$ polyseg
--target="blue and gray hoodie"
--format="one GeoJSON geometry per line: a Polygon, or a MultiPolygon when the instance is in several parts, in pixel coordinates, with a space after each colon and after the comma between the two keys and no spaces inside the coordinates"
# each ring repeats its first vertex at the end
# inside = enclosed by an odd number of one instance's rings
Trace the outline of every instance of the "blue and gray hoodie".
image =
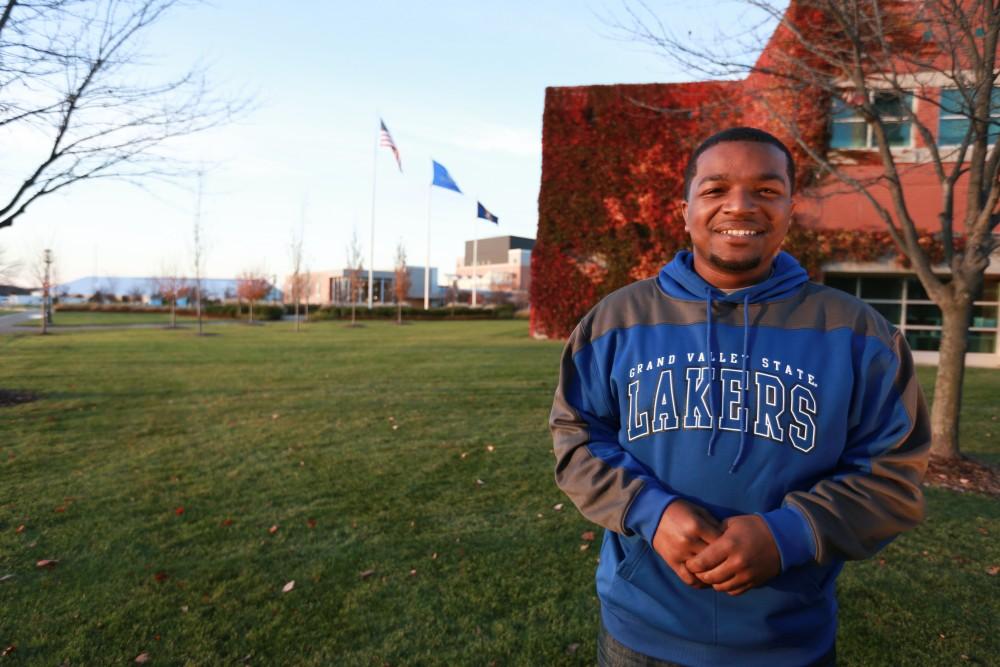
{"type": "Polygon", "coordinates": [[[845,559],[864,559],[923,518],[921,488],[930,442],[927,412],[905,340],[875,310],[846,293],[812,283],[792,256],[780,252],[766,281],[728,294],[710,286],[694,271],[692,254],[683,251],[654,278],[638,282],[610,294],[582,319],[567,343],[550,419],[558,484],[586,517],[606,528],[596,578],[604,625],[618,641],[647,655],[685,665],[806,665],[827,653],[836,635],[835,579],[845,559]],[[781,554],[781,575],[739,596],[686,586],[650,546],[663,511],[677,497],[697,503],[720,519],[740,514],[758,514],[767,522],[781,554]]]}

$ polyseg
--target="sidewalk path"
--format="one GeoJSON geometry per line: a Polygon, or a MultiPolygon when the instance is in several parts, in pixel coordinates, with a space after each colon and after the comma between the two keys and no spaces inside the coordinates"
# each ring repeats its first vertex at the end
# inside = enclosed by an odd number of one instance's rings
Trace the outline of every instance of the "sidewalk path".
{"type": "Polygon", "coordinates": [[[0,316],[0,333],[7,333],[32,331],[24,327],[16,327],[17,324],[39,317],[38,311],[24,311],[22,312],[0,316]]]}

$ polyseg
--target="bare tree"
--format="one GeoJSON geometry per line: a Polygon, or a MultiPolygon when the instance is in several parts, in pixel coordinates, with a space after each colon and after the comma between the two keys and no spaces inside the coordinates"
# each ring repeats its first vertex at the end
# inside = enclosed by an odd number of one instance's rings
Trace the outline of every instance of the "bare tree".
{"type": "Polygon", "coordinates": [[[203,290],[202,282],[204,275],[205,258],[206,252],[204,235],[202,227],[202,201],[204,177],[204,172],[200,170],[197,173],[197,185],[196,204],[193,229],[192,254],[194,277],[193,289],[195,298],[198,335],[203,335],[203,314],[202,310],[203,290]]]}
{"type": "MultiPolygon", "coordinates": [[[[303,278],[303,264],[304,224],[301,224],[298,230],[293,229],[289,249],[292,266],[291,286],[294,306],[295,328],[296,332],[300,332],[300,305],[302,300],[303,278]]],[[[304,216],[304,206],[303,208],[303,218],[304,216]]]]}
{"type": "Polygon", "coordinates": [[[48,333],[48,328],[53,324],[52,299],[54,276],[53,262],[54,258],[51,250],[45,248],[36,258],[31,267],[32,276],[41,289],[42,295],[40,304],[41,326],[40,334],[44,335],[48,333]]]}
{"type": "MultiPolygon", "coordinates": [[[[142,70],[146,56],[141,49],[148,32],[168,11],[183,3],[179,0],[0,0],[0,124],[5,136],[32,139],[31,152],[18,162],[24,178],[6,180],[10,190],[0,192],[0,229],[10,226],[38,199],[77,182],[102,178],[120,178],[132,182],[180,174],[181,164],[168,159],[161,147],[175,139],[219,125],[247,107],[246,102],[220,100],[211,94],[202,70],[194,68],[171,80],[152,82],[142,70]]],[[[0,152],[20,156],[17,150],[0,146],[0,152]]]]}
{"type": "Polygon", "coordinates": [[[302,288],[302,292],[305,296],[304,301],[304,318],[307,322],[309,319],[310,301],[314,288],[315,290],[315,277],[308,265],[303,272],[301,282],[302,288]]]}
{"type": "Polygon", "coordinates": [[[246,299],[249,303],[249,322],[253,324],[254,320],[253,310],[255,302],[262,300],[266,297],[271,290],[271,286],[266,273],[260,270],[250,270],[242,272],[237,280],[237,295],[242,299],[246,299]]]}
{"type": "Polygon", "coordinates": [[[407,264],[407,257],[405,247],[401,240],[397,246],[395,259],[394,282],[393,286],[395,299],[397,306],[397,324],[402,324],[402,307],[403,303],[407,302],[411,285],[411,281],[409,271],[407,264]]]}
{"type": "Polygon", "coordinates": [[[975,297],[982,290],[984,274],[997,243],[994,233],[1000,221],[1000,152],[995,141],[1000,124],[996,82],[1000,71],[997,60],[1000,14],[995,2],[944,0],[795,0],[791,5],[763,0],[746,0],[745,4],[759,19],[710,42],[672,33],[643,3],[625,0],[627,19],[617,24],[631,35],[658,47],[672,61],[713,79],[747,76],[756,80],[756,103],[813,162],[819,186],[836,185],[863,196],[942,314],[942,329],[932,411],[932,455],[942,459],[960,458],[959,421],[967,337],[975,297]],[[923,242],[908,196],[907,169],[927,164],[940,191],[935,230],[943,250],[944,268],[938,269],[923,242]],[[856,122],[865,150],[831,150],[829,134],[820,126],[819,141],[797,106],[816,103],[837,109],[838,118],[856,122]],[[903,160],[898,149],[903,126],[911,126],[924,145],[903,160]],[[864,180],[852,166],[867,162],[878,169],[875,178],[864,180]],[[888,191],[888,203],[876,195],[875,185],[888,191]],[[935,108],[940,113],[917,112],[935,108]],[[965,232],[955,231],[959,221],[965,232]]]}
{"type": "Polygon", "coordinates": [[[170,328],[176,328],[176,309],[177,301],[184,293],[187,287],[187,283],[186,279],[180,276],[175,265],[161,270],[161,275],[156,282],[156,288],[162,299],[167,300],[170,305],[170,328]]]}
{"type": "Polygon", "coordinates": [[[362,250],[356,230],[353,230],[351,240],[347,247],[347,268],[349,284],[351,308],[351,326],[356,326],[356,307],[364,280],[364,266],[362,250]]]}

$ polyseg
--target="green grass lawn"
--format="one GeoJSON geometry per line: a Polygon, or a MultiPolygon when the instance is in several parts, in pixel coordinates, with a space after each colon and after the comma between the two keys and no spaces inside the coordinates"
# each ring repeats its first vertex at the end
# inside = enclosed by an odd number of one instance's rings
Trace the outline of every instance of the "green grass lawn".
{"type": "MultiPolygon", "coordinates": [[[[0,578],[0,626],[0,647],[17,646],[0,664],[69,665],[130,664],[142,652],[163,665],[593,665],[598,608],[592,579],[599,543],[580,540],[591,527],[554,485],[547,422],[561,344],[529,340],[524,321],[344,325],[339,323],[310,324],[297,336],[288,324],[221,328],[202,338],[187,330],[96,331],[0,337],[0,387],[40,392],[44,400],[0,410],[0,578]],[[39,559],[59,560],[52,569],[37,569],[39,559]]],[[[931,489],[927,523],[893,543],[874,560],[849,564],[840,580],[841,626],[838,650],[841,666],[990,664],[999,655],[1000,579],[986,570],[1000,564],[1000,500],[931,489]]],[[[969,370],[963,435],[968,451],[997,459],[1000,373],[969,370]]]]}
{"type": "MultiPolygon", "coordinates": [[[[53,327],[85,326],[106,326],[140,324],[159,324],[168,325],[170,321],[170,313],[144,312],[110,312],[88,311],[72,311],[64,312],[56,311],[53,315],[53,327]]],[[[178,315],[176,319],[179,324],[188,324],[197,321],[195,317],[178,315]]],[[[34,319],[19,324],[16,326],[29,327],[41,327],[41,319],[34,319]]]]}
{"type": "Polygon", "coordinates": [[[14,310],[10,309],[0,308],[0,316],[3,316],[17,313],[22,312],[19,310],[14,310]]]}

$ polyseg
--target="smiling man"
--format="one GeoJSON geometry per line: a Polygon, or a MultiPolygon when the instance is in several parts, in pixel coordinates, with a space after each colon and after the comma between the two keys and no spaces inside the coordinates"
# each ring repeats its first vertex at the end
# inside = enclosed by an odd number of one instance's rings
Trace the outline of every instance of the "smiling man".
{"type": "Polygon", "coordinates": [[[692,154],[685,175],[683,214],[693,250],[681,252],[654,278],[638,282],[609,295],[582,319],[566,345],[550,420],[556,458],[556,482],[586,516],[606,528],[596,579],[602,614],[597,657],[600,665],[731,665],[768,667],[835,664],[836,606],[834,583],[845,560],[866,558],[923,518],[921,484],[930,444],[927,413],[904,338],[874,310],[849,295],[812,283],[794,258],[780,250],[794,212],[794,161],[787,148],[771,134],[752,128],[731,128],[706,139],[692,154]]]}

